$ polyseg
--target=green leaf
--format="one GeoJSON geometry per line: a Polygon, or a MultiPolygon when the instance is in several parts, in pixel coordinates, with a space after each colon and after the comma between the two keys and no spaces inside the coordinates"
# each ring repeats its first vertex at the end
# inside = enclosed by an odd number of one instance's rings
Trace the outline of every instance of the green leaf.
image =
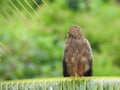
{"type": "Polygon", "coordinates": [[[4,81],[0,82],[0,90],[119,90],[120,88],[120,78],[117,78],[113,77],[115,78],[109,77],[110,78],[90,77],[80,77],[82,78],[72,77],[74,78],[68,77],[70,78],[59,78],[43,79],[39,79],[23,80],[8,81],[4,81]]]}

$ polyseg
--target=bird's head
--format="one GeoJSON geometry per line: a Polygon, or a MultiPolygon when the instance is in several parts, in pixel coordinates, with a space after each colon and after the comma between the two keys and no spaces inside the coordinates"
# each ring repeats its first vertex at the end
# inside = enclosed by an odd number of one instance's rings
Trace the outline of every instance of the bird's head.
{"type": "Polygon", "coordinates": [[[83,37],[82,31],[81,31],[80,27],[76,25],[72,25],[69,29],[68,34],[69,37],[72,37],[78,39],[79,37],[79,40],[82,36],[83,37]]]}

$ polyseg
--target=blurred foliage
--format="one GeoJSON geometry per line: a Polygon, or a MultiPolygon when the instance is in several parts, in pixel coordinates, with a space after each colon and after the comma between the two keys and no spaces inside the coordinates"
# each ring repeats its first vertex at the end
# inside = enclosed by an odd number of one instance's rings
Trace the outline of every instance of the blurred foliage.
{"type": "Polygon", "coordinates": [[[70,7],[75,10],[77,10],[79,7],[80,0],[66,0],[66,2],[68,5],[70,7]]]}
{"type": "Polygon", "coordinates": [[[84,10],[89,10],[91,8],[90,3],[91,3],[90,0],[66,0],[66,4],[72,9],[76,11],[77,10],[81,10],[79,9],[84,10]]]}
{"type": "MultiPolygon", "coordinates": [[[[93,50],[94,62],[93,71],[94,69],[94,76],[119,76],[120,74],[120,37],[120,24],[119,26],[120,20],[119,18],[120,14],[120,10],[118,5],[109,2],[107,3],[102,2],[99,0],[91,0],[90,5],[90,11],[85,10],[80,8],[76,11],[70,9],[68,5],[71,1],[73,2],[74,0],[66,0],[68,4],[61,0],[55,0],[52,2],[47,1],[42,4],[36,10],[34,5],[35,3],[31,0],[27,0],[30,5],[35,9],[33,10],[29,7],[27,3],[19,1],[25,6],[26,10],[19,4],[18,0],[5,0],[4,4],[0,4],[1,9],[0,10],[0,17],[3,19],[0,19],[0,42],[2,45],[0,48],[0,80],[21,79],[27,78],[46,77],[58,77],[62,76],[62,57],[65,39],[67,38],[67,31],[70,25],[76,24],[80,26],[83,30],[85,36],[90,42],[93,50]],[[9,15],[4,12],[6,11],[9,15]],[[7,49],[4,50],[5,46],[7,49]],[[6,50],[8,49],[11,53],[6,50]],[[15,8],[17,6],[18,10],[15,8]]],[[[78,4],[82,7],[87,4],[78,4]]],[[[77,7],[73,5],[72,7],[76,8],[77,7]]],[[[74,4],[76,3],[71,3],[74,4]]]]}

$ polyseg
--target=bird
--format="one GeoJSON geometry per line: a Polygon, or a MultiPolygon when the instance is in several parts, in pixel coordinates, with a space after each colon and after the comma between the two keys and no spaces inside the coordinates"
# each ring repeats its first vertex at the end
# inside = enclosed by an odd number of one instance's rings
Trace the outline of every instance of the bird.
{"type": "Polygon", "coordinates": [[[92,76],[93,69],[92,65],[93,67],[93,58],[92,49],[90,44],[88,40],[85,38],[81,29],[78,25],[74,25],[70,26],[70,27],[68,31],[68,35],[65,43],[64,51],[62,59],[63,75],[65,77],[69,77],[74,76],[78,77],[87,76],[92,76]]]}

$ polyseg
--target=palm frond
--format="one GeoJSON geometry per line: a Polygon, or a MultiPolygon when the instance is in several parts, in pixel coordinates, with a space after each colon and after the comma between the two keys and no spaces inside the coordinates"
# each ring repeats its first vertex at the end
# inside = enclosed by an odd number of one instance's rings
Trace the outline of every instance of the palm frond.
{"type": "Polygon", "coordinates": [[[5,81],[0,82],[0,90],[120,90],[120,78],[118,77],[80,77],[82,78],[75,77],[72,77],[68,78],[58,78],[42,79],[35,79],[21,80],[5,81]]]}

